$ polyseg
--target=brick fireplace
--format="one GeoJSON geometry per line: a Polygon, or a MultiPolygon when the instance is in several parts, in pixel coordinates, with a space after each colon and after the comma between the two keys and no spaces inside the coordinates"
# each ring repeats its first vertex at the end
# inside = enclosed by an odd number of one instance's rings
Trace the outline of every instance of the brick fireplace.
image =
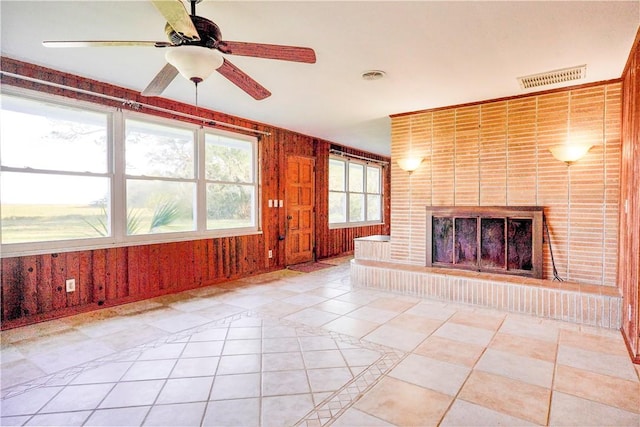
{"type": "MultiPolygon", "coordinates": [[[[611,82],[496,100],[392,115],[391,159],[406,157],[407,153],[426,159],[412,174],[400,169],[394,160],[391,164],[391,226],[388,238],[356,240],[351,280],[354,285],[415,296],[475,305],[547,318],[616,329],[622,324],[622,300],[616,286],[617,272],[620,155],[621,82],[611,82]],[[541,278],[536,278],[533,250],[531,268],[526,261],[514,269],[526,274],[505,274],[501,271],[477,271],[477,267],[453,268],[443,265],[427,267],[428,236],[425,206],[543,206],[550,244],[542,244],[541,278]],[[595,144],[585,158],[569,167],[552,156],[549,148],[577,135],[595,144]],[[565,281],[553,281],[556,275],[565,281]]],[[[503,265],[499,256],[488,256],[482,266],[496,270],[503,265]]],[[[500,234],[500,221],[488,220],[484,225],[500,234]]],[[[478,258],[465,252],[458,260],[469,261],[478,258]]],[[[454,246],[452,240],[450,265],[454,263],[454,246]]],[[[504,252],[498,246],[493,255],[504,252]]]]}
{"type": "Polygon", "coordinates": [[[426,266],[453,268],[476,271],[517,275],[538,278],[542,278],[543,207],[512,207],[446,206],[448,207],[427,207],[426,228],[426,266]]]}

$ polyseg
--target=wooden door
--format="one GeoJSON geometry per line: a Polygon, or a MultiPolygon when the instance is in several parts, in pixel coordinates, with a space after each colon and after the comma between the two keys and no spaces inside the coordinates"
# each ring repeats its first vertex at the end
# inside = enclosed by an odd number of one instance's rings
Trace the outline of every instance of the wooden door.
{"type": "Polygon", "coordinates": [[[314,172],[315,166],[314,159],[310,158],[292,156],[287,159],[287,179],[285,200],[286,204],[286,239],[285,244],[286,264],[291,265],[314,260],[314,246],[315,212],[314,206],[315,194],[314,172]]]}

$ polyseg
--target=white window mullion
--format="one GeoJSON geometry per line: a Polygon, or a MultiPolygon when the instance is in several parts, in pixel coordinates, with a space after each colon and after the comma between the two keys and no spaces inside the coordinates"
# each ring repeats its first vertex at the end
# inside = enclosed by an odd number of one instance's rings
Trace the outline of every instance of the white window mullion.
{"type": "Polygon", "coordinates": [[[252,210],[251,215],[251,223],[255,225],[258,229],[262,229],[261,218],[261,190],[260,170],[259,166],[260,162],[259,155],[258,144],[260,140],[258,138],[255,143],[252,144],[252,149],[253,153],[252,157],[253,165],[252,189],[254,198],[255,206],[252,210]]]}
{"type": "Polygon", "coordinates": [[[112,234],[117,242],[123,241],[126,237],[126,223],[127,219],[126,206],[125,156],[125,134],[124,115],[120,110],[113,115],[112,135],[110,147],[113,149],[109,159],[113,162],[113,172],[111,196],[111,219],[112,234]]]}
{"type": "Polygon", "coordinates": [[[369,193],[368,186],[368,165],[365,165],[364,169],[363,180],[363,214],[364,220],[365,222],[369,221],[368,208],[368,197],[369,193]]]}
{"type": "Polygon", "coordinates": [[[147,176],[143,175],[139,176],[131,175],[125,175],[125,180],[134,181],[155,181],[174,182],[197,183],[197,178],[186,179],[167,177],[163,177],[147,176]]]}
{"type": "Polygon", "coordinates": [[[196,217],[196,229],[198,232],[202,232],[206,230],[207,217],[206,206],[206,180],[205,173],[206,169],[205,160],[205,132],[201,127],[196,134],[196,178],[197,176],[196,204],[197,208],[195,213],[196,217]]]}
{"type": "Polygon", "coordinates": [[[349,161],[345,161],[345,194],[346,204],[345,202],[346,208],[346,223],[350,223],[351,221],[350,216],[350,202],[349,177],[350,173],[349,166],[349,161]]]}

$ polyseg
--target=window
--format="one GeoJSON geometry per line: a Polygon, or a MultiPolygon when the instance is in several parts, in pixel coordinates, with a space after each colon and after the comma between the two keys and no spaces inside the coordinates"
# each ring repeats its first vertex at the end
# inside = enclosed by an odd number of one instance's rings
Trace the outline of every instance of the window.
{"type": "Polygon", "coordinates": [[[17,255],[59,249],[89,249],[133,242],[165,242],[213,236],[254,233],[259,231],[257,138],[221,131],[205,130],[198,126],[131,112],[126,112],[45,96],[29,97],[19,90],[2,93],[0,155],[0,227],[3,254],[17,255]]]}
{"type": "Polygon", "coordinates": [[[196,203],[195,152],[195,131],[135,120],[126,120],[125,129],[126,199],[126,233],[129,235],[171,232],[192,231],[196,229],[195,216],[196,203]]]}
{"type": "Polygon", "coordinates": [[[207,229],[214,230],[253,227],[256,222],[255,214],[256,210],[257,189],[255,161],[255,145],[250,142],[226,136],[207,133],[205,137],[205,153],[207,229]]]}
{"type": "Polygon", "coordinates": [[[329,224],[335,226],[354,225],[360,223],[380,223],[382,218],[381,167],[352,160],[347,160],[331,157],[329,161],[329,224]]]}
{"type": "Polygon", "coordinates": [[[329,161],[329,223],[347,223],[347,210],[346,173],[346,167],[347,163],[341,160],[331,159],[329,161]]]}
{"type": "Polygon", "coordinates": [[[2,97],[0,149],[2,171],[0,177],[1,217],[2,225],[1,234],[2,244],[90,238],[107,236],[111,230],[107,226],[107,206],[110,202],[111,175],[108,158],[108,114],[83,110],[6,95],[2,97]]]}

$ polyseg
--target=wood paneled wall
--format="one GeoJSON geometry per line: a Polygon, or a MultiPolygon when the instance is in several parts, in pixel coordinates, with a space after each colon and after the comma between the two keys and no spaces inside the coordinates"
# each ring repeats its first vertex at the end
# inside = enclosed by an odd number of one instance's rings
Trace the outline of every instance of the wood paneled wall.
{"type": "Polygon", "coordinates": [[[636,363],[640,363],[640,203],[640,28],[623,74],[622,145],[620,224],[620,236],[618,272],[618,282],[623,295],[623,334],[627,342],[630,352],[636,363]]]}
{"type": "MultiPolygon", "coordinates": [[[[261,182],[261,234],[160,244],[142,245],[83,251],[47,253],[32,256],[6,257],[1,260],[2,309],[0,313],[3,329],[81,312],[218,283],[285,267],[285,241],[279,238],[285,234],[285,209],[268,207],[268,199],[286,199],[285,184],[286,160],[289,155],[316,157],[316,258],[323,258],[351,253],[353,249],[353,238],[375,234],[389,234],[389,173],[385,174],[386,225],[330,230],[328,224],[328,156],[331,143],[291,131],[204,109],[162,98],[144,97],[135,91],[3,57],[0,62],[3,71],[120,98],[208,118],[217,121],[267,132],[271,135],[259,137],[259,151],[261,182]],[[76,277],[76,292],[66,294],[63,284],[68,277],[76,277]],[[268,250],[273,250],[273,258],[268,258],[268,250]]],[[[125,109],[130,107],[115,101],[2,75],[2,84],[14,86],[125,109]]],[[[147,113],[180,120],[187,120],[176,115],[142,110],[147,113]]],[[[344,147],[355,154],[389,160],[378,156],[344,147]]]]}
{"type": "MultiPolygon", "coordinates": [[[[390,168],[388,164],[389,159],[382,156],[366,153],[363,157],[388,162],[383,167],[383,224],[379,225],[344,228],[337,228],[329,229],[328,224],[328,216],[329,212],[328,205],[328,182],[326,178],[318,183],[318,176],[327,176],[330,149],[333,144],[323,141],[317,141],[316,160],[316,254],[318,258],[324,258],[339,255],[343,253],[352,253],[354,249],[354,238],[375,235],[390,235],[390,168]]],[[[363,152],[346,147],[342,147],[342,151],[346,154],[351,154],[363,156],[363,152]]]]}
{"type": "Polygon", "coordinates": [[[264,237],[260,235],[243,236],[162,244],[145,245],[6,258],[2,260],[2,319],[17,324],[45,319],[53,315],[63,315],[94,308],[138,300],[150,297],[208,285],[263,271],[265,267],[260,251],[255,249],[264,247],[264,237]],[[65,278],[76,277],[76,291],[71,293],[65,292],[65,278]]]}
{"type": "MultiPolygon", "coordinates": [[[[425,206],[455,205],[460,206],[545,206],[555,263],[561,277],[575,282],[616,286],[618,233],[621,109],[621,81],[612,81],[511,98],[392,116],[392,159],[403,157],[410,153],[426,158],[419,169],[409,174],[392,163],[391,231],[392,259],[398,262],[425,266],[425,206]],[[568,139],[588,142],[595,145],[584,158],[569,167],[552,157],[548,147],[564,143],[568,139]]],[[[549,246],[544,245],[544,278],[553,278],[549,246]]]]}

